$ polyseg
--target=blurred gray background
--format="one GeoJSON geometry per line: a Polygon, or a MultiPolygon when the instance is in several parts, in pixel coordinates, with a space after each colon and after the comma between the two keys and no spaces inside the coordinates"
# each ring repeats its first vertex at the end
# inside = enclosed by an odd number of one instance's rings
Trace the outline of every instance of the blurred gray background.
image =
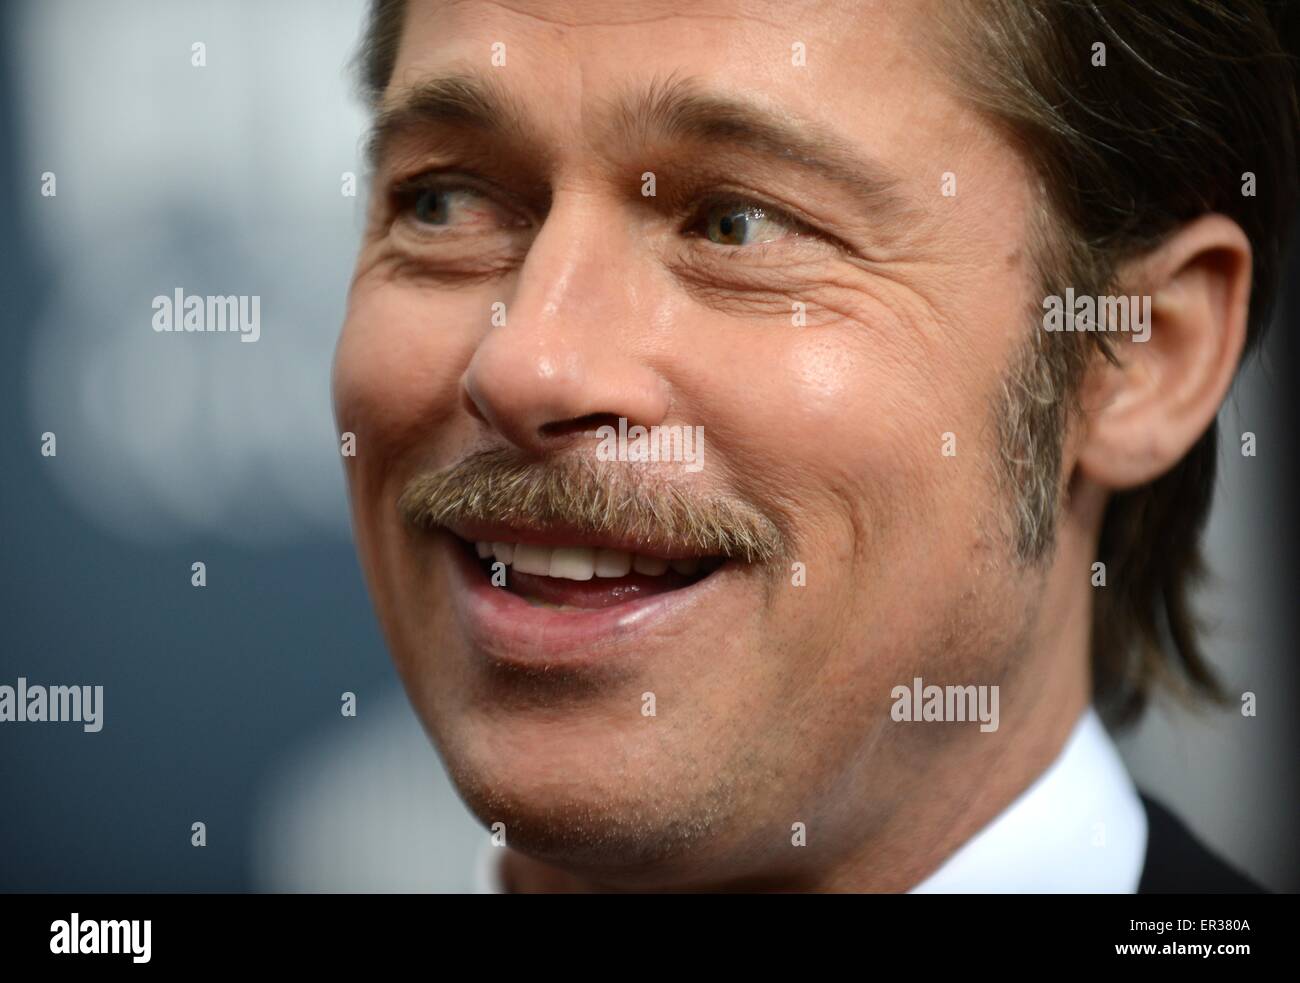
{"type": "MultiPolygon", "coordinates": [[[[74,725],[0,726],[0,889],[45,891],[468,890],[483,833],[461,804],[407,703],[384,651],[353,551],[329,398],[329,372],[365,200],[340,194],[345,171],[361,176],[362,113],[345,70],[363,22],[360,0],[220,2],[54,0],[0,5],[0,239],[4,244],[0,463],[4,626],[0,681],[105,686],[105,729],[93,735],[74,725]],[[151,298],[181,286],[190,294],[260,294],[262,339],[247,345],[230,335],[166,336],[150,330],[151,298]],[[339,715],[341,692],[358,694],[357,718],[339,715]],[[192,822],[207,823],[208,847],[190,847],[192,822]],[[57,458],[40,456],[40,434],[57,433],[57,458]],[[190,587],[194,561],[207,563],[208,587],[190,587]],[[39,194],[45,171],[56,174],[57,196],[39,194]],[[193,43],[206,45],[206,66],[191,65],[193,43]]],[[[1227,711],[1193,716],[1161,706],[1120,743],[1136,779],[1179,812],[1204,839],[1275,891],[1300,888],[1298,833],[1295,468],[1295,334],[1300,308],[1293,263],[1286,303],[1262,359],[1250,367],[1223,413],[1222,477],[1208,547],[1216,578],[1201,607],[1214,625],[1213,656],[1233,692],[1257,693],[1258,717],[1227,711]],[[1243,430],[1257,434],[1258,457],[1242,458],[1237,449],[1243,430]]]]}

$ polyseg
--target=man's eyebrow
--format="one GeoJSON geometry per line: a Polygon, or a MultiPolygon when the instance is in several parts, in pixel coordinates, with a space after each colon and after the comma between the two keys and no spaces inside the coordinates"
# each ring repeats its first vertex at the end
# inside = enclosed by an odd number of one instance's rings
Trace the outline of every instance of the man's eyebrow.
{"type": "MultiPolygon", "coordinates": [[[[902,193],[900,179],[879,161],[863,155],[823,126],[746,99],[710,91],[697,80],[673,75],[618,98],[607,99],[602,108],[607,147],[621,146],[632,152],[653,144],[677,142],[725,144],[754,157],[803,169],[845,189],[855,199],[888,216],[901,219],[918,214],[917,203],[902,193]]],[[[404,134],[440,126],[476,130],[541,152],[546,144],[529,125],[527,109],[495,80],[474,74],[455,73],[423,79],[378,111],[366,142],[366,159],[373,170],[381,163],[395,139],[404,134]]]]}
{"type": "Polygon", "coordinates": [[[452,126],[515,138],[536,145],[526,123],[526,112],[497,81],[468,74],[449,74],[426,79],[404,91],[395,101],[379,107],[367,136],[365,157],[372,170],[382,163],[393,142],[404,133],[440,126],[452,126]]]}
{"type": "Polygon", "coordinates": [[[855,198],[879,210],[901,216],[917,211],[917,204],[903,193],[901,179],[880,161],[864,155],[819,123],[801,119],[743,98],[708,91],[694,79],[672,76],[635,93],[630,93],[610,104],[611,136],[633,147],[658,142],[726,143],[760,159],[798,167],[844,188],[855,198]]]}

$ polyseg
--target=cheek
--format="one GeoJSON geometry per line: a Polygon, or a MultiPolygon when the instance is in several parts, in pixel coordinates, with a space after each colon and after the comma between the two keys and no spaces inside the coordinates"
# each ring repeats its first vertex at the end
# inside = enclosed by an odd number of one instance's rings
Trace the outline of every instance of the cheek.
{"type": "Polygon", "coordinates": [[[350,431],[356,435],[357,457],[349,462],[350,476],[354,467],[368,478],[380,477],[373,469],[404,458],[408,449],[425,443],[457,411],[460,379],[472,354],[481,323],[486,327],[486,303],[471,294],[432,293],[391,283],[358,281],[350,295],[347,316],[335,355],[333,388],[336,422],[340,432],[350,431]]]}
{"type": "MultiPolygon", "coordinates": [[[[701,362],[712,366],[708,383],[692,378],[686,385],[708,395],[700,414],[718,451],[713,460],[735,460],[745,465],[736,480],[759,500],[775,504],[797,549],[826,557],[880,560],[882,551],[919,553],[973,529],[989,495],[986,464],[992,433],[988,424],[987,381],[956,346],[918,345],[918,330],[897,313],[863,311],[858,320],[818,327],[750,326],[745,337],[720,340],[717,352],[701,362]],[[953,432],[957,455],[944,456],[946,432],[953,432]]],[[[703,325],[694,338],[711,337],[703,325]]]]}

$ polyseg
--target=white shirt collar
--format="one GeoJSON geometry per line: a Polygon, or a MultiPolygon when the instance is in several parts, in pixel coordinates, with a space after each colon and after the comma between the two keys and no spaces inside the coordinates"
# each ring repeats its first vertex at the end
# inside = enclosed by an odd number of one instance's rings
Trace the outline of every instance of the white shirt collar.
{"type": "MultiPolygon", "coordinates": [[[[1147,821],[1142,803],[1116,749],[1094,709],[1087,708],[1055,761],[994,819],[970,839],[909,893],[1134,893],[1138,887],[1146,855],[1147,821]]],[[[505,894],[501,871],[505,851],[485,837],[475,860],[474,894],[505,894]]]]}
{"type": "Polygon", "coordinates": [[[1081,717],[1056,760],[1023,792],[910,893],[1134,893],[1138,886],[1146,856],[1147,824],[1145,810],[1115,746],[1094,709],[1089,707],[1081,717]]]}

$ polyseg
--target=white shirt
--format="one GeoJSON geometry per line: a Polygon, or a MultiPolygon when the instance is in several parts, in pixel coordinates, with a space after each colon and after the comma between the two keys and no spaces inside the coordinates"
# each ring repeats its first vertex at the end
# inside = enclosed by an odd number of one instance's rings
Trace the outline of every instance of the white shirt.
{"type": "MultiPolygon", "coordinates": [[[[1055,761],[1021,794],[909,893],[1135,893],[1146,856],[1147,820],[1139,795],[1114,745],[1094,709],[1089,707],[1082,715],[1055,761]]],[[[504,893],[501,872],[504,850],[486,837],[476,856],[475,894],[504,893]]]]}

